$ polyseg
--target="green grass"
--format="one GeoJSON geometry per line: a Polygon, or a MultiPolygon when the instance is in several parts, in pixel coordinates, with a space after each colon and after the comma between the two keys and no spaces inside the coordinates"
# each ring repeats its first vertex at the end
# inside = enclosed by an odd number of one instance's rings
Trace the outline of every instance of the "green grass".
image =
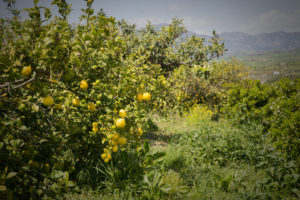
{"type": "Polygon", "coordinates": [[[299,174],[294,170],[295,166],[288,166],[278,153],[269,144],[266,135],[262,134],[262,127],[259,125],[243,126],[239,127],[234,126],[228,121],[221,121],[217,122],[209,120],[210,113],[205,109],[195,109],[192,113],[188,114],[183,117],[163,118],[155,115],[151,118],[159,127],[158,131],[147,133],[143,137],[150,141],[151,152],[165,152],[166,154],[158,165],[147,173],[148,181],[146,185],[141,186],[140,183],[134,183],[126,189],[122,190],[115,190],[103,189],[95,192],[84,190],[79,194],[69,194],[66,199],[192,199],[231,199],[297,199],[299,174]],[[295,177],[288,181],[285,179],[291,175],[295,177]],[[157,192],[161,192],[160,189],[167,191],[156,196],[157,192]]]}

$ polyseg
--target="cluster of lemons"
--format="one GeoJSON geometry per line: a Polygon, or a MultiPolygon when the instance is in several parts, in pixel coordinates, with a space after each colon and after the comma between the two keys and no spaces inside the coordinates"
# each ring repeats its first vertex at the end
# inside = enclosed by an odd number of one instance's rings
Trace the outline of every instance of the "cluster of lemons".
{"type": "MultiPolygon", "coordinates": [[[[113,158],[111,157],[112,152],[117,152],[119,148],[119,146],[123,146],[126,144],[127,140],[126,138],[117,133],[115,133],[107,135],[107,139],[109,146],[106,147],[103,154],[101,154],[101,157],[106,163],[113,158]]],[[[125,128],[126,124],[126,120],[127,114],[126,110],[122,109],[119,112],[119,118],[115,122],[115,127],[119,129],[121,129],[125,128]]],[[[137,102],[145,101],[149,101],[151,98],[151,94],[147,92],[143,92],[145,93],[139,93],[136,98],[137,102]]],[[[46,106],[51,106],[54,104],[54,100],[52,96],[48,95],[42,99],[43,104],[46,106]]],[[[31,74],[32,71],[31,66],[23,67],[22,74],[27,76],[31,74]]],[[[81,89],[85,90],[89,87],[87,81],[83,80],[82,80],[79,85],[81,89]]],[[[98,132],[98,122],[93,122],[92,125],[92,130],[94,133],[98,132]]],[[[77,107],[80,103],[80,101],[78,97],[76,97],[72,99],[72,104],[77,107]]],[[[88,110],[93,111],[97,110],[96,109],[96,105],[93,103],[89,103],[88,106],[88,110]]],[[[137,135],[140,136],[144,133],[143,132],[142,128],[138,128],[137,131],[137,135]]],[[[60,106],[61,108],[61,103],[60,106]]]]}

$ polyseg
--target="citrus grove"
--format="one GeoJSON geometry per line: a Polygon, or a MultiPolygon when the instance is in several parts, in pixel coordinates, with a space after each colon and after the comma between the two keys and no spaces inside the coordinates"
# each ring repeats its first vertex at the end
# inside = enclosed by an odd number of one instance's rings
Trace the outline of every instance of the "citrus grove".
{"type": "Polygon", "coordinates": [[[63,0],[53,0],[52,4],[58,7],[60,16],[53,16],[49,8],[39,6],[38,0],[34,0],[34,7],[23,10],[29,15],[26,19],[20,19],[20,11],[14,8],[14,1],[7,0],[7,5],[13,16],[11,19],[0,19],[0,118],[0,150],[1,154],[0,173],[0,193],[6,197],[20,199],[50,197],[54,198],[66,191],[74,189],[83,184],[97,185],[104,177],[98,176],[95,167],[100,163],[106,165],[121,162],[123,157],[131,152],[140,157],[135,166],[146,169],[145,150],[141,142],[141,137],[152,125],[147,116],[150,111],[165,114],[177,105],[176,94],[171,88],[170,73],[179,66],[193,67],[194,65],[201,66],[224,52],[224,46],[218,43],[217,34],[212,40],[210,45],[205,46],[202,39],[195,38],[179,39],[185,31],[180,20],[176,19],[168,26],[156,33],[150,25],[138,32],[134,26],[107,16],[101,11],[96,14],[92,8],[93,0],[86,1],[86,6],[81,17],[82,22],[75,25],[69,24],[67,19],[72,7],[63,0]]]}

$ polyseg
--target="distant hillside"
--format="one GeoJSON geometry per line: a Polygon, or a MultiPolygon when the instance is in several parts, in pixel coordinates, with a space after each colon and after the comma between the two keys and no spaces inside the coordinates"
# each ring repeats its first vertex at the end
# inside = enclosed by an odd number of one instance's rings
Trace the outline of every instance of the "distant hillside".
{"type": "MultiPolygon", "coordinates": [[[[290,33],[286,32],[282,32],[264,33],[253,35],[241,32],[226,32],[222,33],[219,33],[219,35],[223,40],[227,49],[229,54],[234,54],[238,52],[261,51],[286,50],[290,50],[300,48],[300,32],[296,32],[290,33]]],[[[207,40],[211,37],[207,35],[200,35],[189,30],[183,37],[195,35],[206,39],[207,40]]],[[[158,25],[154,25],[155,29],[158,29],[169,24],[160,24],[158,25]]]]}

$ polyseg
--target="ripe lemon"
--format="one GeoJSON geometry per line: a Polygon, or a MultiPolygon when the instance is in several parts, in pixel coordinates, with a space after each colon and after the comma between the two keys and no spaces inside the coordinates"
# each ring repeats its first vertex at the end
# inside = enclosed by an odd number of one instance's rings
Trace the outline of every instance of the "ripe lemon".
{"type": "Polygon", "coordinates": [[[52,106],[54,103],[54,99],[49,95],[43,98],[43,104],[47,106],[52,106]]]}
{"type": "Polygon", "coordinates": [[[105,158],[104,161],[106,163],[110,162],[109,161],[109,159],[105,158]]]}
{"type": "Polygon", "coordinates": [[[138,130],[138,134],[140,137],[143,133],[143,130],[141,128],[138,128],[137,132],[138,130]]]}
{"type": "Polygon", "coordinates": [[[74,106],[78,106],[80,102],[81,101],[77,98],[73,98],[72,103],[74,106]]]}
{"type": "Polygon", "coordinates": [[[115,133],[114,135],[113,133],[112,139],[116,141],[119,139],[119,134],[115,133]]]}
{"type": "Polygon", "coordinates": [[[97,132],[98,130],[98,126],[97,128],[96,126],[92,128],[92,130],[93,132],[97,132]]]}
{"type": "Polygon", "coordinates": [[[142,95],[143,100],[148,101],[152,98],[151,97],[150,93],[147,92],[143,93],[143,97],[142,95]]]}
{"type": "Polygon", "coordinates": [[[125,110],[123,109],[122,108],[119,112],[119,116],[123,118],[127,116],[127,114],[125,110]]]}
{"type": "Polygon", "coordinates": [[[98,123],[97,122],[93,122],[92,125],[93,127],[97,127],[98,125],[98,123]]]}
{"type": "Polygon", "coordinates": [[[143,101],[143,94],[138,94],[136,98],[137,101],[139,102],[143,101]]]}
{"type": "Polygon", "coordinates": [[[88,88],[88,84],[87,81],[83,80],[80,82],[80,88],[83,89],[87,89],[88,88]]]}
{"type": "Polygon", "coordinates": [[[102,153],[104,154],[101,154],[101,158],[104,160],[106,157],[106,153],[102,153]]]}
{"type": "Polygon", "coordinates": [[[122,145],[121,146],[125,145],[127,141],[126,138],[122,137],[120,137],[118,141],[118,144],[122,145]]]}
{"type": "Polygon", "coordinates": [[[93,103],[89,103],[88,106],[88,110],[93,111],[97,110],[96,109],[96,105],[93,103]]]}
{"type": "Polygon", "coordinates": [[[115,152],[119,151],[118,150],[118,145],[117,147],[116,145],[112,147],[112,151],[115,152]]]}
{"type": "Polygon", "coordinates": [[[27,76],[31,74],[32,70],[31,65],[30,65],[26,67],[23,67],[22,72],[23,75],[27,76]]]}
{"type": "Polygon", "coordinates": [[[107,157],[106,157],[109,161],[112,157],[111,154],[107,154],[107,157]]]}
{"type": "Polygon", "coordinates": [[[119,128],[124,128],[126,124],[126,123],[124,118],[119,118],[116,122],[116,127],[119,128]]]}

